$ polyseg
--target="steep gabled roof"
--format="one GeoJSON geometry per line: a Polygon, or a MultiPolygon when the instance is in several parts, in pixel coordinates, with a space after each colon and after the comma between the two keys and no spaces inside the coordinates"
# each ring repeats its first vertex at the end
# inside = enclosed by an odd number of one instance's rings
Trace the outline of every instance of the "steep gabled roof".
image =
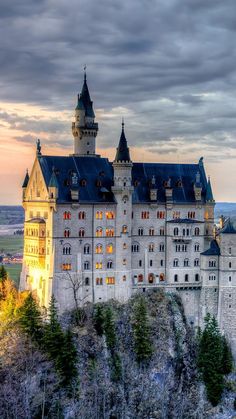
{"type": "Polygon", "coordinates": [[[201,255],[208,256],[216,256],[220,255],[220,249],[218,244],[216,240],[212,240],[210,244],[210,248],[205,251],[201,253],[201,255]]]}
{"type": "Polygon", "coordinates": [[[125,136],[124,127],[124,123],[122,123],[122,129],[118,147],[117,148],[115,159],[116,162],[128,162],[132,161],[130,159],[129,147],[128,149],[127,141],[125,136]]]}
{"type": "MultiPolygon", "coordinates": [[[[114,203],[115,199],[111,189],[113,182],[113,168],[112,164],[107,158],[79,156],[42,156],[38,159],[47,188],[48,187],[54,170],[56,179],[58,184],[58,203],[71,202],[71,190],[74,186],[79,189],[79,201],[86,203],[107,202],[114,203]],[[104,193],[102,188],[106,188],[109,193],[104,193]]],[[[132,182],[134,189],[132,199],[134,204],[150,203],[150,191],[152,178],[155,176],[155,186],[157,190],[157,202],[166,203],[165,184],[170,177],[174,203],[182,203],[184,204],[195,203],[194,184],[197,172],[200,172],[202,188],[202,201],[205,202],[206,196],[207,181],[203,165],[195,164],[133,163],[132,172],[132,182]]],[[[54,183],[55,179],[53,175],[52,182],[54,183]]]]}
{"type": "Polygon", "coordinates": [[[214,201],[211,185],[210,178],[209,178],[207,183],[206,196],[206,201],[208,202],[212,202],[214,201]]]}
{"type": "Polygon", "coordinates": [[[22,183],[22,188],[26,188],[28,184],[29,180],[29,176],[28,171],[27,169],[26,173],[23,184],[22,183]]]}
{"type": "Polygon", "coordinates": [[[225,224],[225,225],[220,232],[220,234],[236,234],[236,230],[231,219],[228,219],[225,224]]]}

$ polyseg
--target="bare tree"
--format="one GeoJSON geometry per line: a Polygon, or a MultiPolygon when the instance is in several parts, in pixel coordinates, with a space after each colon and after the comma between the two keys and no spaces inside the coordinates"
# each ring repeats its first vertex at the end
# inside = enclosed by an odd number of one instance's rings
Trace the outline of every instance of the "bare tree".
{"type": "Polygon", "coordinates": [[[86,299],[91,295],[87,292],[85,296],[83,292],[84,288],[84,284],[82,276],[82,274],[76,273],[73,274],[67,271],[66,274],[66,278],[67,284],[65,288],[67,289],[71,289],[72,291],[74,301],[75,315],[76,324],[81,325],[84,323],[85,318],[85,314],[82,308],[86,299]]]}

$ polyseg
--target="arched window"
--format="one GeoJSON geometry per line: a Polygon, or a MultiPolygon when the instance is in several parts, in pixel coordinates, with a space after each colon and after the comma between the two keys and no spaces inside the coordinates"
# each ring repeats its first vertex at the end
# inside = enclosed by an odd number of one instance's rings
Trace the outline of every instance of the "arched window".
{"type": "Polygon", "coordinates": [[[70,220],[71,218],[71,213],[69,211],[65,211],[63,215],[63,219],[66,220],[70,220]]]}
{"type": "Polygon", "coordinates": [[[112,261],[108,261],[107,264],[107,269],[112,269],[113,267],[113,262],[112,261]]]}
{"type": "Polygon", "coordinates": [[[101,227],[97,227],[96,230],[96,237],[102,237],[103,233],[103,231],[101,227]]]}
{"type": "Polygon", "coordinates": [[[176,273],[174,276],[174,282],[178,282],[178,275],[176,273]]]}
{"type": "Polygon", "coordinates": [[[165,246],[162,242],[159,246],[159,250],[160,252],[164,252],[165,250],[165,246]]]}
{"type": "Polygon", "coordinates": [[[63,249],[63,255],[70,255],[71,253],[71,245],[68,244],[64,244],[63,249]]]}
{"type": "Polygon", "coordinates": [[[114,228],[106,228],[106,237],[113,237],[114,235],[114,228]]]}
{"type": "Polygon", "coordinates": [[[96,219],[102,219],[103,217],[103,212],[101,211],[96,211],[96,219]]]}
{"type": "Polygon", "coordinates": [[[103,248],[102,244],[97,244],[95,249],[95,253],[98,254],[104,253],[103,252],[103,248]]]}
{"type": "Polygon", "coordinates": [[[194,235],[197,236],[201,235],[200,234],[200,230],[199,227],[196,227],[194,231],[194,235]]]}
{"type": "Polygon", "coordinates": [[[179,265],[179,261],[176,257],[176,259],[174,259],[173,264],[174,267],[178,267],[179,265]]]}
{"type": "Polygon", "coordinates": [[[85,231],[82,227],[79,231],[79,237],[84,237],[85,233],[85,231]]]}
{"type": "Polygon", "coordinates": [[[198,282],[199,280],[199,274],[197,274],[199,273],[195,274],[195,281],[198,282]]]}
{"type": "Polygon", "coordinates": [[[86,179],[81,179],[80,184],[82,187],[85,187],[87,183],[86,179]]]}
{"type": "Polygon", "coordinates": [[[78,214],[78,218],[81,220],[82,220],[86,219],[86,215],[84,211],[80,211],[78,214]]]}
{"type": "Polygon", "coordinates": [[[149,234],[150,236],[154,236],[154,228],[150,228],[149,230],[149,234]]]}
{"type": "Polygon", "coordinates": [[[185,258],[187,259],[184,259],[184,267],[188,267],[189,265],[189,259],[185,258]]]}
{"type": "Polygon", "coordinates": [[[150,243],[148,247],[148,251],[150,252],[154,252],[154,243],[150,243]]]}
{"type": "Polygon", "coordinates": [[[154,284],[155,277],[153,273],[149,273],[148,276],[148,282],[152,284],[153,282],[154,284]]]}
{"type": "Polygon", "coordinates": [[[90,282],[90,280],[87,276],[84,281],[85,286],[89,286],[90,282]]]}
{"type": "Polygon", "coordinates": [[[70,230],[69,229],[65,229],[64,232],[64,237],[66,238],[70,237],[70,230]]]}
{"type": "Polygon", "coordinates": [[[85,261],[84,264],[84,270],[89,270],[89,261],[85,261]]]}
{"type": "Polygon", "coordinates": [[[214,281],[216,278],[215,274],[213,273],[212,272],[209,276],[209,280],[213,281],[212,280],[214,281]]]}
{"type": "Polygon", "coordinates": [[[160,219],[164,219],[165,217],[165,211],[157,211],[157,218],[160,219]]]}
{"type": "Polygon", "coordinates": [[[115,218],[115,214],[114,211],[107,211],[106,214],[106,218],[109,219],[114,219],[115,218]]]}
{"type": "Polygon", "coordinates": [[[176,226],[174,229],[174,236],[178,236],[179,232],[179,230],[176,226]]]}
{"type": "Polygon", "coordinates": [[[65,263],[63,264],[62,265],[62,269],[63,271],[67,271],[71,270],[71,263],[65,263]]]}
{"type": "Polygon", "coordinates": [[[216,260],[212,259],[214,260],[210,260],[209,263],[209,267],[216,267],[216,260]]]}
{"type": "Polygon", "coordinates": [[[133,243],[131,247],[132,254],[133,253],[138,253],[140,248],[139,244],[137,243],[133,243]]]}
{"type": "Polygon", "coordinates": [[[142,219],[149,219],[149,211],[142,211],[141,216],[142,219]]]}
{"type": "Polygon", "coordinates": [[[95,266],[97,270],[98,269],[102,269],[102,262],[96,262],[95,266]]]}
{"type": "Polygon", "coordinates": [[[200,245],[197,243],[195,243],[194,247],[194,251],[197,252],[201,251],[200,250],[200,245]]]}
{"type": "Polygon", "coordinates": [[[165,277],[164,273],[161,273],[159,277],[160,282],[161,282],[165,280],[165,277]]]}
{"type": "Polygon", "coordinates": [[[143,276],[144,275],[140,274],[138,276],[138,282],[143,282],[143,276]]]}
{"type": "Polygon", "coordinates": [[[114,244],[110,243],[106,245],[106,253],[110,254],[113,253],[113,245],[114,244]]]}
{"type": "Polygon", "coordinates": [[[85,244],[84,247],[84,254],[89,254],[90,252],[90,245],[89,244],[85,244]]]}
{"type": "Polygon", "coordinates": [[[194,265],[195,267],[199,266],[199,259],[195,259],[194,261],[194,265]]]}
{"type": "Polygon", "coordinates": [[[183,236],[187,235],[186,234],[186,232],[185,227],[182,232],[183,236]]]}
{"type": "Polygon", "coordinates": [[[143,236],[143,228],[139,228],[138,230],[138,234],[139,236],[143,236]]]}
{"type": "Polygon", "coordinates": [[[160,230],[160,236],[164,236],[165,235],[165,231],[164,227],[161,227],[160,230]]]}
{"type": "Polygon", "coordinates": [[[187,274],[185,274],[185,282],[188,282],[189,280],[189,275],[187,274]]]}
{"type": "Polygon", "coordinates": [[[128,227],[125,225],[123,225],[122,228],[122,233],[126,234],[128,231],[128,227]]]}

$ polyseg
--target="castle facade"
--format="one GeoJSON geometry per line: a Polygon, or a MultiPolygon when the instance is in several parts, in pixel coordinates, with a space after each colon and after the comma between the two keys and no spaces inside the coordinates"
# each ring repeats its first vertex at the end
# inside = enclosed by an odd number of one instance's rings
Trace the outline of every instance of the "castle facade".
{"type": "Polygon", "coordinates": [[[30,289],[36,292],[41,306],[47,307],[53,293],[62,312],[87,302],[101,302],[112,298],[124,303],[134,293],[156,287],[164,287],[166,291],[178,292],[182,299],[188,320],[195,326],[202,325],[204,316],[208,311],[216,315],[222,328],[232,339],[236,338],[236,328],[232,332],[232,320],[236,313],[236,249],[235,232],[232,224],[228,233],[225,225],[216,241],[214,231],[214,201],[210,181],[206,176],[202,158],[195,164],[132,163],[123,123],[119,142],[113,162],[96,154],[96,138],[98,129],[85,75],[82,91],[78,98],[72,130],[74,138],[74,154],[67,156],[45,156],[38,140],[36,156],[30,176],[27,172],[23,185],[23,204],[25,211],[24,246],[24,257],[20,285],[20,289],[30,289]]]}

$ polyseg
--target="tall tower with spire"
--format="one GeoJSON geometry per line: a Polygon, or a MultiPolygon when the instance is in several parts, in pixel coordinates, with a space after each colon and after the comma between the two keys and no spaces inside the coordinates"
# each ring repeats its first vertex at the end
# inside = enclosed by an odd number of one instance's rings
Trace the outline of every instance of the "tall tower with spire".
{"type": "Polygon", "coordinates": [[[84,74],[84,81],[81,93],[78,96],[78,100],[77,105],[75,109],[75,120],[72,124],[72,131],[74,138],[74,155],[85,156],[92,156],[96,155],[96,138],[98,129],[98,125],[95,121],[95,114],[93,110],[93,103],[91,100],[87,83],[86,72],[84,74]]]}

